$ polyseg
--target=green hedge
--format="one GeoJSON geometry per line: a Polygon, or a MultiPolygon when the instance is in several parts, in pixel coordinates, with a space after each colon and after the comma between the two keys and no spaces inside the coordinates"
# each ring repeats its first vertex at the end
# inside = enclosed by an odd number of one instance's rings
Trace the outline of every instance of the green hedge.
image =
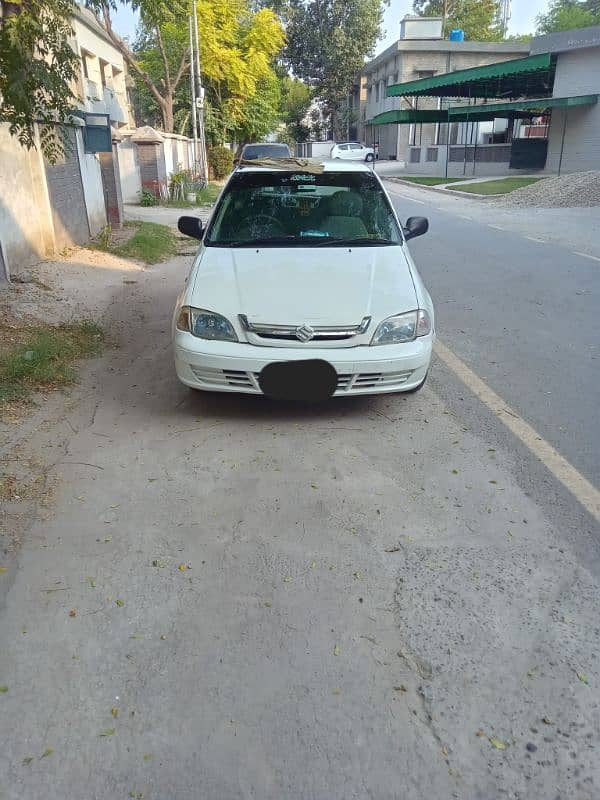
{"type": "Polygon", "coordinates": [[[233,165],[233,154],[231,150],[222,146],[217,146],[210,149],[208,153],[208,161],[215,179],[219,180],[224,178],[232,171],[233,165]]]}

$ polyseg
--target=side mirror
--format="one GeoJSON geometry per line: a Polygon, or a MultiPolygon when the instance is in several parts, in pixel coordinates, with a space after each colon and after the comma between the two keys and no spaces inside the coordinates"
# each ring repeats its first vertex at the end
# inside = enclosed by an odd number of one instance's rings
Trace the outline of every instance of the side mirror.
{"type": "Polygon", "coordinates": [[[180,232],[186,236],[200,240],[202,240],[204,232],[202,222],[199,218],[190,216],[183,216],[178,219],[178,228],[180,232]]]}
{"type": "Polygon", "coordinates": [[[429,226],[428,219],[424,217],[411,217],[407,219],[406,224],[403,229],[405,239],[408,240],[425,234],[428,230],[429,226]]]}

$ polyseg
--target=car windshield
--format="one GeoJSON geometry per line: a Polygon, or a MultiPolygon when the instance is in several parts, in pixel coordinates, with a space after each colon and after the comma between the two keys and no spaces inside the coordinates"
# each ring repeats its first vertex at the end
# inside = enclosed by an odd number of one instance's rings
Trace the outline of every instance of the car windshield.
{"type": "Polygon", "coordinates": [[[324,172],[320,175],[297,172],[240,171],[232,176],[216,209],[204,240],[205,246],[238,247],[258,245],[283,247],[292,246],[308,247],[345,245],[362,246],[401,245],[402,237],[397,222],[387,198],[378,180],[370,171],[324,172]]]}
{"type": "Polygon", "coordinates": [[[243,148],[241,156],[244,160],[253,160],[263,158],[275,158],[290,157],[290,152],[288,146],[280,144],[260,144],[256,145],[247,145],[243,148]]]}

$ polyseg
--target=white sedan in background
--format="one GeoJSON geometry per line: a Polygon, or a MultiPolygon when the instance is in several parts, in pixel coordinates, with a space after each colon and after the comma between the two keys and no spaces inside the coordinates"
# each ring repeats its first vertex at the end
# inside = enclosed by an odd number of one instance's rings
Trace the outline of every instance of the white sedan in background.
{"type": "Polygon", "coordinates": [[[408,250],[407,240],[427,232],[427,219],[413,216],[402,227],[378,176],[364,163],[327,162],[320,172],[303,171],[301,167],[284,168],[238,167],[229,178],[205,230],[197,217],[180,217],[178,230],[202,243],[174,312],[173,331],[176,370],[181,382],[194,389],[267,395],[275,398],[319,401],[328,397],[414,391],[422,388],[427,376],[435,334],[433,304],[408,250]]]}
{"type": "Polygon", "coordinates": [[[330,157],[333,159],[354,160],[358,161],[373,162],[375,159],[375,152],[373,148],[367,147],[357,142],[348,142],[335,144],[330,153],[330,157]]]}

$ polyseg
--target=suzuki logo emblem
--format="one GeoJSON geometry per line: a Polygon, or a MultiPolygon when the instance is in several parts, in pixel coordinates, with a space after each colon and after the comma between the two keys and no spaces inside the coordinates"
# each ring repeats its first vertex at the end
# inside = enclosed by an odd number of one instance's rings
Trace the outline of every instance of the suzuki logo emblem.
{"type": "Polygon", "coordinates": [[[311,326],[307,324],[303,324],[303,325],[296,328],[295,333],[297,339],[302,342],[307,342],[313,339],[315,332],[311,326]]]}

